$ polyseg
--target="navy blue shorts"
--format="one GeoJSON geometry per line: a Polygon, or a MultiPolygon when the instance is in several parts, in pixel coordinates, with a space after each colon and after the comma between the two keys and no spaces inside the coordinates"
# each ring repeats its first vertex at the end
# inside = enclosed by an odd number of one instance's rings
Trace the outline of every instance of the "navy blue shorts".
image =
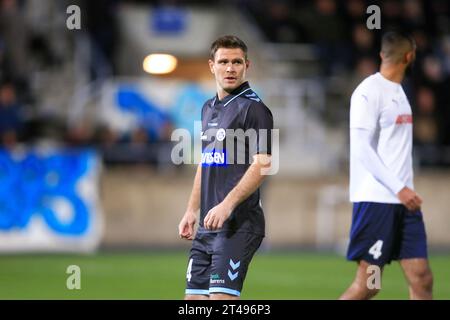
{"type": "Polygon", "coordinates": [[[402,204],[391,204],[367,202],[353,203],[353,209],[352,224],[350,234],[350,241],[347,253],[347,259],[359,261],[364,260],[371,264],[382,266],[389,263],[394,260],[413,258],[427,258],[427,246],[426,233],[423,219],[422,212],[418,211],[414,212],[410,211],[402,204]]]}
{"type": "Polygon", "coordinates": [[[192,247],[190,252],[186,277],[186,295],[200,294],[204,295],[208,295],[212,293],[223,293],[238,296],[240,295],[249,265],[254,254],[262,242],[263,236],[250,233],[220,232],[214,233],[198,233],[193,241],[192,247]]]}

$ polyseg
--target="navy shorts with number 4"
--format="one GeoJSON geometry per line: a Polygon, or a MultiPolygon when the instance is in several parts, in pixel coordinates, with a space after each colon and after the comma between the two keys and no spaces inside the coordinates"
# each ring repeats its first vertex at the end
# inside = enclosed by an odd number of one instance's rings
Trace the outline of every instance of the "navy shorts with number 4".
{"type": "Polygon", "coordinates": [[[391,204],[367,202],[353,203],[353,209],[352,224],[350,234],[350,241],[347,253],[347,260],[364,260],[371,264],[382,266],[389,263],[394,260],[413,258],[427,258],[427,246],[426,233],[423,219],[422,212],[418,211],[413,212],[408,210],[403,204],[391,204]]]}
{"type": "Polygon", "coordinates": [[[197,233],[191,248],[186,276],[186,295],[192,295],[197,294],[208,295],[212,293],[223,293],[236,296],[240,296],[247,270],[254,254],[262,242],[263,236],[250,233],[222,232],[213,232],[209,233],[197,233]]]}

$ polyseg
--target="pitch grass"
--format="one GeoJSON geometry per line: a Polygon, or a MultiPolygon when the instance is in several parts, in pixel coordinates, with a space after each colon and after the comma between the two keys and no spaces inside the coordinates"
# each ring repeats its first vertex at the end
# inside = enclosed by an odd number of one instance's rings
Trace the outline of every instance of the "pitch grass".
{"type": "MultiPolygon", "coordinates": [[[[16,255],[0,256],[0,299],[182,299],[184,292],[185,275],[187,263],[187,252],[151,253],[102,253],[95,255],[16,255]],[[67,277],[66,270],[69,265],[78,265],[81,269],[81,290],[68,290],[66,286],[67,277]]],[[[261,253],[256,255],[250,267],[241,299],[336,299],[352,280],[357,265],[346,261],[343,257],[330,254],[294,253],[261,253]]],[[[381,292],[377,299],[408,299],[408,292],[404,278],[398,263],[394,263],[387,267],[384,274],[381,292]]],[[[435,288],[434,293],[436,299],[450,299],[450,255],[432,255],[430,259],[435,278],[435,288]]]]}

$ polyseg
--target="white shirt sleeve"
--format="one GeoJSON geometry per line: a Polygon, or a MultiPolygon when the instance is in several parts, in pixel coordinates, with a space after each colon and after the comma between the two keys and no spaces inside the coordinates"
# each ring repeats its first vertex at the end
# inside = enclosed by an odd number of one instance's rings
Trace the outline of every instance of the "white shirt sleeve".
{"type": "Polygon", "coordinates": [[[354,92],[351,98],[350,111],[350,128],[362,128],[370,130],[374,130],[377,126],[380,115],[380,109],[379,111],[380,101],[381,97],[375,92],[371,92],[365,88],[360,88],[354,92]]]}
{"type": "Polygon", "coordinates": [[[364,167],[372,174],[374,178],[388,188],[396,195],[405,185],[402,181],[392,174],[375,151],[371,144],[374,131],[361,128],[350,128],[350,151],[355,159],[361,162],[364,167]]]}

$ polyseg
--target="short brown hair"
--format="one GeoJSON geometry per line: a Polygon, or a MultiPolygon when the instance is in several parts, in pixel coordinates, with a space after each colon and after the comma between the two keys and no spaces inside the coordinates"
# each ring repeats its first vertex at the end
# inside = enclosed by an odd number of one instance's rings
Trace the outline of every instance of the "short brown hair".
{"type": "Polygon", "coordinates": [[[220,37],[213,42],[210,49],[210,57],[213,61],[214,60],[215,54],[219,48],[240,48],[244,53],[245,60],[247,60],[247,53],[248,49],[246,45],[242,40],[235,36],[231,35],[226,35],[220,37]]]}
{"type": "Polygon", "coordinates": [[[403,54],[410,51],[414,50],[416,48],[416,44],[414,38],[408,33],[404,31],[395,30],[388,32],[383,35],[381,43],[381,52],[384,54],[385,58],[395,63],[399,62],[403,54]]]}

